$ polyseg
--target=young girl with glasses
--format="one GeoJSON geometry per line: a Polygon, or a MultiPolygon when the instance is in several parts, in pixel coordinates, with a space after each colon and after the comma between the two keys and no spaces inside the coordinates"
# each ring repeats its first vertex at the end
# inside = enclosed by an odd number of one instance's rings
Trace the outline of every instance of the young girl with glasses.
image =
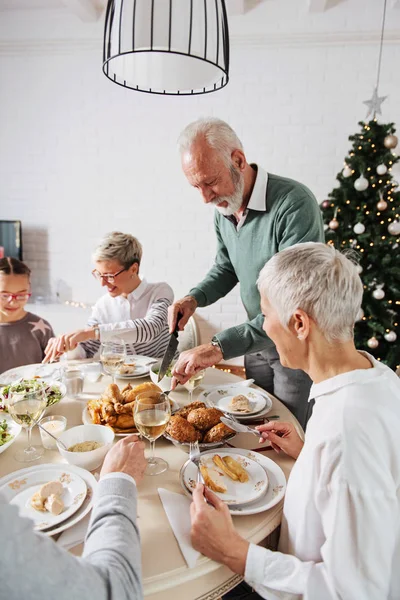
{"type": "Polygon", "coordinates": [[[28,364],[40,363],[44,356],[44,350],[50,338],[54,336],[53,330],[49,323],[40,317],[25,310],[26,305],[31,295],[30,276],[30,270],[27,265],[15,258],[6,257],[0,259],[0,373],[12,368],[28,364]]]}

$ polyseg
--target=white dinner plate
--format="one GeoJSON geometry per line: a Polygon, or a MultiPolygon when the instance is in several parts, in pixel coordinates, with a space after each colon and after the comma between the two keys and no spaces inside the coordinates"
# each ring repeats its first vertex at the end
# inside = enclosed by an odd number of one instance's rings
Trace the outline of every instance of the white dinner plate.
{"type": "Polygon", "coordinates": [[[62,466],[62,470],[51,465],[46,465],[47,469],[40,469],[35,466],[15,472],[13,478],[5,483],[0,480],[0,491],[10,503],[18,507],[20,516],[30,518],[34,523],[34,529],[40,531],[63,522],[76,512],[85,500],[87,489],[85,481],[78,475],[70,470],[68,465],[62,466]],[[31,505],[31,498],[45,483],[56,480],[60,481],[64,489],[61,497],[64,503],[64,510],[58,515],[54,515],[47,511],[37,511],[31,505]]]}
{"type": "MultiPolygon", "coordinates": [[[[83,409],[82,416],[82,420],[83,424],[90,425],[94,424],[93,423],[92,419],[88,410],[87,406],[83,409]]],[[[180,409],[180,407],[173,399],[169,399],[172,404],[171,409],[171,414],[173,414],[180,409]]],[[[115,432],[115,436],[118,437],[125,437],[129,435],[133,435],[131,434],[136,432],[123,433],[119,433],[115,432]]]]}
{"type": "Polygon", "coordinates": [[[239,394],[225,396],[216,401],[216,407],[223,411],[234,415],[243,416],[247,416],[254,415],[258,413],[264,409],[267,403],[266,398],[259,394],[250,388],[248,392],[244,392],[239,394]],[[234,397],[240,395],[241,395],[247,398],[249,404],[249,408],[248,412],[239,411],[232,408],[231,403],[234,397]]]}
{"type": "MultiPolygon", "coordinates": [[[[207,451],[201,454],[201,461],[202,465],[206,466],[213,481],[228,488],[226,492],[213,492],[223,501],[230,506],[235,505],[245,505],[253,502],[265,494],[268,487],[268,478],[267,473],[259,463],[252,459],[243,456],[238,453],[223,450],[219,451],[207,451]],[[225,474],[224,471],[213,462],[213,457],[217,455],[221,457],[230,456],[240,463],[246,470],[249,478],[247,482],[235,481],[225,474]]],[[[192,490],[196,486],[197,474],[197,468],[192,461],[188,460],[183,469],[182,476],[184,484],[188,490],[192,490]]]]}
{"type": "Polygon", "coordinates": [[[10,369],[4,372],[0,376],[0,385],[7,385],[21,378],[26,379],[32,379],[35,377],[39,377],[46,380],[58,380],[61,376],[60,363],[48,364],[43,364],[39,363],[35,364],[26,365],[10,369]]]}
{"type": "Polygon", "coordinates": [[[117,379],[129,380],[146,377],[149,372],[151,366],[149,363],[153,364],[157,360],[154,358],[142,355],[128,355],[125,364],[130,365],[132,360],[135,364],[135,369],[134,373],[125,375],[116,374],[117,379]]]}
{"type": "MultiPolygon", "coordinates": [[[[214,387],[204,390],[197,399],[198,401],[202,401],[211,406],[217,406],[219,401],[226,396],[232,396],[242,394],[251,399],[251,394],[256,394],[264,398],[266,402],[264,408],[260,411],[256,413],[257,419],[267,414],[272,409],[272,400],[267,392],[261,389],[254,390],[253,388],[241,385],[239,382],[238,384],[214,386],[214,387]]],[[[236,415],[237,420],[242,421],[252,421],[255,417],[255,413],[250,414],[244,414],[236,415]]]]}
{"type": "MultiPolygon", "coordinates": [[[[266,493],[252,504],[236,506],[229,506],[229,510],[232,515],[239,516],[245,516],[260,513],[270,509],[280,502],[284,497],[286,489],[286,478],[281,468],[272,460],[260,453],[242,449],[232,448],[233,449],[224,448],[224,453],[235,455],[239,455],[257,462],[265,471],[269,481],[266,493]]],[[[187,463],[182,466],[180,473],[180,483],[186,495],[191,497],[191,493],[186,486],[183,479],[183,471],[187,463]]],[[[203,456],[209,453],[215,453],[215,450],[200,453],[203,456]]]]}
{"type": "MultiPolygon", "coordinates": [[[[86,496],[83,502],[77,511],[71,516],[60,524],[42,530],[42,533],[50,536],[55,535],[73,526],[86,516],[90,511],[92,507],[94,494],[97,486],[97,480],[90,472],[74,465],[68,465],[68,471],[75,473],[85,481],[87,488],[86,496]]],[[[36,469],[45,471],[49,466],[58,470],[61,475],[65,470],[66,464],[44,464],[40,465],[37,465],[36,469]]],[[[6,476],[1,479],[1,483],[5,484],[15,479],[16,473],[22,478],[26,470],[27,472],[30,468],[17,471],[6,476]]]]}
{"type": "Polygon", "coordinates": [[[0,446],[0,454],[6,450],[10,445],[12,445],[18,436],[22,429],[21,425],[17,424],[7,412],[0,410],[0,423],[5,419],[8,425],[7,432],[13,437],[9,441],[4,444],[0,446]]]}

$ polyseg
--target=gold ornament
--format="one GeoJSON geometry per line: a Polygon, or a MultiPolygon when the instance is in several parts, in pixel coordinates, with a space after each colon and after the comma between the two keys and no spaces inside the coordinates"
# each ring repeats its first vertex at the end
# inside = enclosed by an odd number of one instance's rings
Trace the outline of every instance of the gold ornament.
{"type": "Polygon", "coordinates": [[[388,206],[386,201],[382,199],[377,204],[377,208],[379,211],[383,211],[386,210],[387,206],[388,206]]]}
{"type": "Polygon", "coordinates": [[[329,227],[331,230],[335,230],[339,227],[339,223],[337,219],[335,218],[333,218],[329,223],[329,227]]]}
{"type": "Polygon", "coordinates": [[[379,342],[374,336],[368,340],[367,343],[368,347],[372,349],[376,349],[378,347],[379,343],[379,342]]]}
{"type": "Polygon", "coordinates": [[[388,134],[384,139],[384,146],[389,149],[393,149],[397,146],[398,142],[398,137],[392,134],[388,134]]]}

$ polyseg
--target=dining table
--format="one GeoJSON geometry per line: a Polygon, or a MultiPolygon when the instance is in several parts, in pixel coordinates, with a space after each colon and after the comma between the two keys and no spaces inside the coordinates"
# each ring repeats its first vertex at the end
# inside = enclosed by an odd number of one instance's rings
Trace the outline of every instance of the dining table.
{"type": "MultiPolygon", "coordinates": [[[[163,488],[183,495],[179,475],[181,467],[188,459],[188,453],[161,436],[156,443],[156,454],[168,462],[168,470],[156,476],[145,476],[138,488],[138,521],[141,539],[143,588],[146,600],[216,600],[242,581],[242,577],[234,573],[224,566],[201,555],[193,568],[188,568],[161,502],[158,489],[163,488]]],[[[282,499],[277,505],[262,513],[233,517],[234,525],[240,535],[252,543],[266,545],[266,540],[279,526],[281,522],[283,503],[282,499]]],[[[102,375],[97,382],[89,381],[85,378],[83,391],[76,399],[66,396],[57,404],[47,409],[46,415],[63,415],[67,420],[67,428],[82,424],[82,414],[88,400],[99,397],[111,381],[110,376],[102,375]]],[[[267,442],[259,444],[257,438],[250,433],[241,433],[228,443],[234,446],[260,452],[277,463],[283,471],[287,480],[295,460],[282,453],[276,453],[267,442]]],[[[27,466],[16,461],[14,457],[15,451],[26,446],[26,434],[23,430],[13,444],[0,455],[0,478],[27,466]]],[[[202,383],[203,387],[226,385],[243,382],[242,378],[220,369],[208,368],[202,383]]],[[[282,402],[272,396],[272,408],[268,414],[293,423],[299,432],[303,433],[300,424],[282,402]]],[[[33,464],[65,463],[58,450],[45,450],[44,455],[33,464]]],[[[169,396],[181,407],[189,402],[189,392],[182,386],[178,386],[169,396]]],[[[42,444],[38,427],[33,427],[32,438],[34,445],[42,444]]],[[[69,551],[76,555],[81,555],[83,544],[79,543],[69,551]]],[[[132,385],[147,381],[147,377],[131,381],[132,385]]],[[[202,392],[202,386],[194,391],[194,400],[202,392]]],[[[122,387],[130,382],[117,379],[117,383],[122,387]]]]}

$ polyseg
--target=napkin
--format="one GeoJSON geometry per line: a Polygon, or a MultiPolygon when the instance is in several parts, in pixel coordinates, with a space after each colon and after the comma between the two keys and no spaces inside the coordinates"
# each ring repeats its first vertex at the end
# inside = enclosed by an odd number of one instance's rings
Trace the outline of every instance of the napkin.
{"type": "MultiPolygon", "coordinates": [[[[225,384],[230,386],[228,387],[234,387],[232,386],[239,387],[249,387],[253,384],[255,380],[253,379],[248,379],[246,380],[240,381],[233,383],[229,383],[225,384]]],[[[209,390],[213,389],[217,387],[214,383],[213,385],[201,385],[202,390],[209,390]]]]}
{"type": "Polygon", "coordinates": [[[200,555],[192,546],[190,538],[191,521],[190,518],[190,508],[191,500],[184,495],[172,492],[162,488],[158,488],[158,492],[165,511],[171,526],[171,528],[178,543],[189,568],[195,567],[197,560],[200,555]]]}
{"type": "Polygon", "coordinates": [[[56,543],[66,549],[72,548],[83,542],[86,536],[90,518],[90,513],[77,523],[77,524],[61,533],[56,543]]]}

